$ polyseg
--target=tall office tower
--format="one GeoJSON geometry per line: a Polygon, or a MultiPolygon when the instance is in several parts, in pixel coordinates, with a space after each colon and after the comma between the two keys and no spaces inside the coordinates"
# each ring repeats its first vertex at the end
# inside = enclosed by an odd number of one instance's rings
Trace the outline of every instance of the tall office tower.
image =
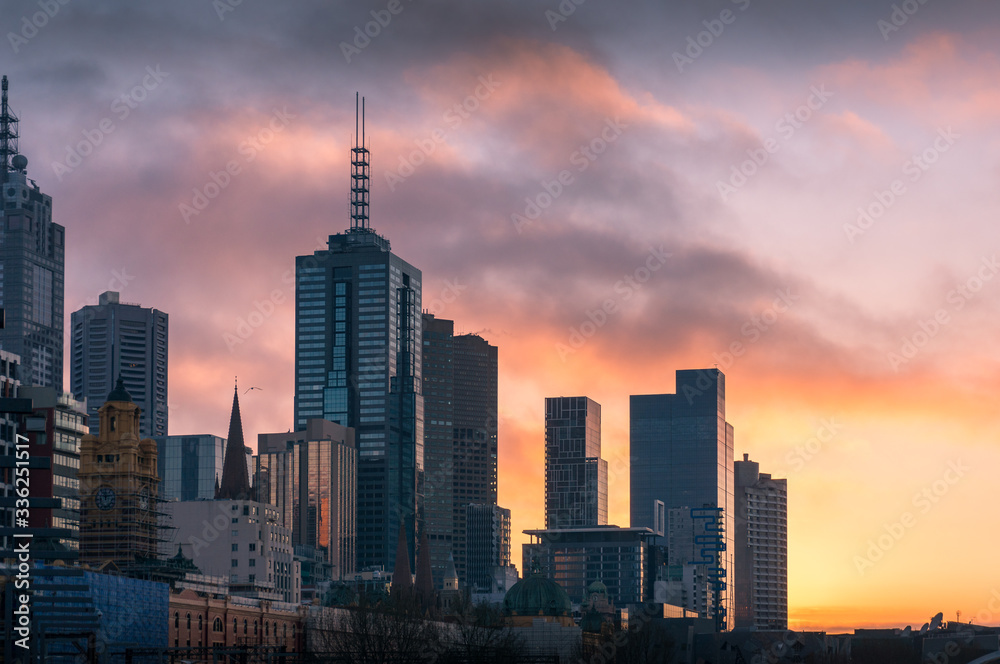
{"type": "Polygon", "coordinates": [[[71,388],[76,397],[87,397],[91,433],[97,434],[99,423],[97,413],[107,394],[120,376],[127,390],[141,410],[140,433],[142,437],[166,436],[168,432],[168,394],[167,375],[168,353],[168,314],[158,310],[120,302],[118,292],[110,291],[100,294],[98,304],[85,306],[71,315],[72,340],[71,351],[71,388]]]}
{"type": "Polygon", "coordinates": [[[291,530],[297,555],[302,554],[303,586],[315,586],[318,582],[329,579],[343,580],[355,572],[357,528],[357,453],[354,430],[328,421],[314,419],[307,421],[304,430],[288,433],[259,434],[256,476],[258,499],[277,507],[285,526],[291,530]],[[329,571],[322,574],[315,573],[311,563],[314,556],[299,551],[306,547],[320,554],[320,567],[329,571]]]}
{"type": "Polygon", "coordinates": [[[157,502],[159,490],[156,444],[150,439],[139,439],[139,410],[120,379],[99,410],[100,426],[99,435],[88,434],[83,437],[80,450],[80,468],[78,473],[80,493],[80,562],[98,565],[111,561],[126,569],[136,562],[137,557],[156,557],[159,540],[157,502]]]}
{"type": "Polygon", "coordinates": [[[480,592],[493,592],[498,570],[509,567],[511,563],[511,511],[493,504],[468,504],[467,509],[467,536],[466,543],[467,585],[480,592]]]}
{"type": "Polygon", "coordinates": [[[607,524],[607,479],[608,469],[607,462],[601,458],[601,414],[600,405],[587,397],[558,397],[545,399],[545,501],[547,530],[603,525],[607,524]]]}
{"type": "Polygon", "coordinates": [[[781,630],[787,629],[787,481],[783,479],[772,479],[770,475],[759,472],[759,464],[750,460],[745,453],[742,461],[735,461],[736,513],[735,528],[735,627],[751,627],[781,630]]]}
{"type": "Polygon", "coordinates": [[[423,524],[428,536],[431,569],[436,589],[443,589],[443,579],[456,547],[456,522],[454,489],[456,488],[454,430],[455,407],[453,321],[435,318],[432,314],[424,313],[422,317],[422,336],[423,340],[422,359],[422,392],[424,399],[425,436],[424,517],[423,524]]]}
{"type": "Polygon", "coordinates": [[[734,503],[733,452],[733,427],[725,421],[725,376],[718,369],[682,370],[676,372],[676,394],[630,396],[630,439],[631,525],[649,527],[655,532],[663,532],[662,511],[680,508],[703,510],[707,507],[720,508],[725,550],[718,553],[718,564],[725,572],[717,589],[721,594],[722,608],[712,616],[722,625],[731,624],[733,597],[734,503]]]}
{"type": "Polygon", "coordinates": [[[18,118],[9,110],[7,97],[8,83],[6,75],[2,79],[2,105],[0,115],[0,217],[3,237],[0,247],[0,306],[5,312],[5,326],[0,329],[0,347],[21,357],[21,384],[52,387],[61,392],[63,379],[64,277],[65,229],[51,220],[52,198],[40,191],[38,185],[26,175],[27,159],[18,152],[18,118]]]}
{"type": "Polygon", "coordinates": [[[309,419],[322,419],[355,428],[358,444],[357,567],[392,568],[401,524],[405,527],[411,560],[422,510],[422,478],[424,467],[424,404],[420,392],[422,363],[421,312],[421,272],[391,252],[389,241],[370,228],[368,214],[369,151],[364,147],[363,135],[352,151],[351,228],[329,238],[328,249],[296,258],[296,346],[294,422],[297,430],[304,429],[309,419]]]}
{"type": "Polygon", "coordinates": [[[72,394],[56,392],[53,387],[21,387],[18,397],[32,399],[33,416],[41,419],[40,426],[30,427],[39,430],[26,432],[30,446],[32,458],[49,458],[49,467],[32,470],[30,490],[32,497],[59,500],[50,507],[33,507],[29,514],[29,527],[64,529],[62,534],[57,533],[52,539],[61,548],[77,550],[79,542],[79,517],[80,509],[78,471],[80,464],[80,446],[82,438],[88,431],[86,427],[86,404],[73,398],[72,394]]]}
{"type": "MultiPolygon", "coordinates": [[[[17,398],[20,387],[20,358],[15,354],[0,350],[0,398],[17,398]]],[[[16,458],[18,426],[21,415],[0,411],[0,456],[12,459],[16,458]]],[[[0,496],[7,497],[16,496],[15,477],[15,468],[0,467],[0,496]]],[[[9,505],[0,504],[0,529],[14,527],[15,506],[12,501],[9,505]]],[[[6,559],[8,551],[15,561],[14,542],[12,536],[0,534],[0,560],[6,559]]]]}
{"type": "Polygon", "coordinates": [[[423,317],[423,383],[425,435],[424,521],[428,534],[432,572],[437,589],[443,588],[444,576],[452,560],[461,585],[467,585],[467,506],[471,503],[497,504],[497,348],[475,334],[454,335],[454,322],[425,313],[423,317]]]}
{"type": "MultiPolygon", "coordinates": [[[[467,551],[468,526],[466,522],[469,504],[497,504],[498,478],[498,348],[476,334],[464,334],[453,337],[454,357],[454,469],[453,500],[455,519],[455,565],[462,587],[470,585],[468,570],[467,551]]],[[[505,565],[510,565],[508,550],[505,565]]]]}
{"type": "Polygon", "coordinates": [[[215,498],[216,484],[222,477],[226,439],[213,435],[202,434],[198,435],[182,435],[154,437],[158,451],[158,468],[161,481],[161,498],[166,501],[210,500],[215,498]]]}

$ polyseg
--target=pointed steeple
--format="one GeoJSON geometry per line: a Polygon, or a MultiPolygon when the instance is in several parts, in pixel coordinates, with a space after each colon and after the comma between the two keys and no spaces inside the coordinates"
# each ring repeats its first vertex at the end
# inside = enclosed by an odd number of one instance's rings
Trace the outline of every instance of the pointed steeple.
{"type": "Polygon", "coordinates": [[[409,555],[406,534],[403,525],[401,524],[398,538],[396,558],[393,573],[391,588],[391,595],[394,600],[407,597],[412,592],[413,584],[409,562],[409,555]]]}
{"type": "Polygon", "coordinates": [[[443,579],[444,589],[447,590],[457,590],[459,583],[456,566],[454,560],[453,553],[450,552],[448,562],[443,579]]]}
{"type": "Polygon", "coordinates": [[[238,388],[235,388],[229,431],[224,459],[223,472],[220,486],[216,496],[217,499],[248,500],[252,498],[247,468],[242,424],[238,398],[238,388]]]}
{"type": "Polygon", "coordinates": [[[428,539],[426,531],[422,533],[416,563],[417,568],[414,588],[417,599],[425,610],[435,609],[437,604],[432,574],[428,539]]]}

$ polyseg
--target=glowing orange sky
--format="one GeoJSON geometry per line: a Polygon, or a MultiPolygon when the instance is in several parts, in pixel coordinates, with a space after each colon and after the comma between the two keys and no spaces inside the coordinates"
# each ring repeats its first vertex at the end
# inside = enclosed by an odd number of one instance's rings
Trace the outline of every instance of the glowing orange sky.
{"type": "Polygon", "coordinates": [[[603,456],[610,464],[610,522],[628,526],[628,395],[673,392],[674,370],[719,365],[727,377],[727,419],[735,428],[737,449],[789,484],[789,614],[792,627],[843,630],[853,626],[920,624],[939,611],[996,626],[1000,575],[989,555],[999,544],[993,477],[1000,461],[996,327],[1000,314],[1000,283],[992,266],[1000,243],[998,228],[1000,22],[992,3],[962,2],[963,12],[928,2],[906,26],[884,38],[877,25],[892,10],[857,1],[826,7],[753,5],[681,73],[673,57],[727,2],[685,7],[586,4],[553,31],[537,3],[411,5],[349,64],[338,45],[364,23],[367,10],[306,1],[295,12],[247,3],[221,21],[207,8],[116,8],[106,16],[72,4],[5,64],[31,177],[54,199],[54,218],[67,228],[66,316],[108,289],[170,313],[170,433],[226,433],[233,377],[262,389],[242,397],[245,435],[288,430],[293,417],[293,261],[348,225],[348,160],[355,89],[367,96],[373,166],[372,227],[390,238],[394,252],[423,271],[424,307],[500,347],[500,504],[512,509],[517,566],[523,529],[543,526],[543,398],[585,394],[603,405],[603,456]],[[77,168],[58,176],[54,168],[151,64],[171,73],[77,168]],[[203,211],[186,220],[180,210],[231,160],[241,167],[203,211]],[[517,221],[563,171],[573,180],[526,225],[517,221]],[[608,299],[615,313],[576,349],[573,334],[608,299]],[[670,255],[639,289],[620,286],[653,252],[670,255]],[[877,203],[885,209],[860,235],[846,230],[877,203]],[[719,194],[735,168],[753,172],[728,195],[719,194]],[[769,316],[779,291],[793,297],[789,311],[769,316]],[[278,112],[289,118],[274,134],[261,134],[278,112]],[[744,163],[771,141],[763,164],[744,163]],[[255,312],[266,312],[254,328],[240,327],[255,312]],[[579,155],[591,144],[602,148],[593,160],[579,155]],[[738,357],[724,355],[735,342],[746,352],[738,357]],[[400,182],[386,176],[413,165],[400,182]],[[259,141],[250,159],[245,141],[259,141]]]}

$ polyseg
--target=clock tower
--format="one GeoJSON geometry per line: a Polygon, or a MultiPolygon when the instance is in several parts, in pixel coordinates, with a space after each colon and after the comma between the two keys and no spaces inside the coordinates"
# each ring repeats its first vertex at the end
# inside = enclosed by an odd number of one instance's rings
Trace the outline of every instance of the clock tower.
{"type": "Polygon", "coordinates": [[[121,568],[128,568],[136,562],[136,557],[155,557],[157,553],[158,535],[156,502],[159,491],[159,480],[157,468],[157,447],[153,439],[139,439],[140,408],[136,405],[119,377],[116,386],[98,412],[100,425],[98,435],[85,435],[81,442],[79,479],[80,489],[80,561],[97,567],[111,561],[121,568]]]}

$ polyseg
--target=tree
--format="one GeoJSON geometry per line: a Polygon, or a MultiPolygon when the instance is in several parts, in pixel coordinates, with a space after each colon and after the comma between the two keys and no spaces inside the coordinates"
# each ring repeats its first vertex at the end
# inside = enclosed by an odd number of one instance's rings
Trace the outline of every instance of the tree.
{"type": "Polygon", "coordinates": [[[393,601],[383,601],[372,605],[363,594],[355,606],[342,608],[331,614],[314,627],[318,637],[314,640],[315,649],[356,664],[399,664],[403,662],[434,662],[441,651],[440,633],[436,624],[425,620],[414,602],[405,598],[393,601]]]}
{"type": "Polygon", "coordinates": [[[502,611],[498,608],[484,602],[473,606],[466,605],[458,616],[458,621],[450,632],[450,639],[446,649],[438,661],[447,664],[462,662],[474,662],[478,664],[510,664],[518,661],[525,653],[524,643],[504,622],[502,611]]]}

